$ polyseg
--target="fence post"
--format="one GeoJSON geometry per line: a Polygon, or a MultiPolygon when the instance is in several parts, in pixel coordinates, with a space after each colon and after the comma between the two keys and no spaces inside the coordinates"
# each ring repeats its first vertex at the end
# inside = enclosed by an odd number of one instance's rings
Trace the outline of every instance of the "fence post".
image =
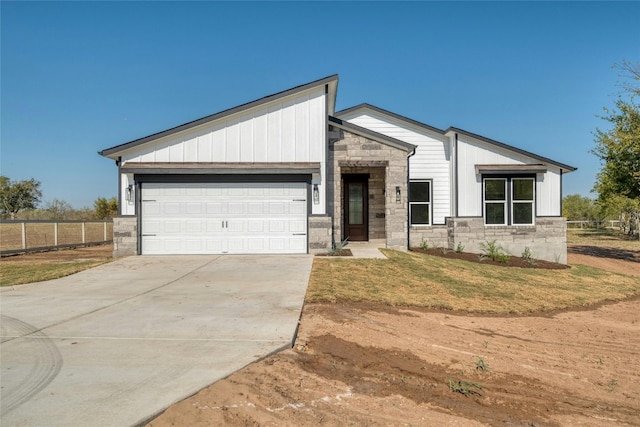
{"type": "Polygon", "coordinates": [[[21,226],[22,245],[22,249],[25,250],[27,249],[26,232],[26,223],[22,221],[21,226]]]}
{"type": "Polygon", "coordinates": [[[54,222],[54,245],[57,246],[58,246],[58,222],[54,222]]]}
{"type": "Polygon", "coordinates": [[[107,241],[107,224],[106,220],[103,224],[103,232],[104,230],[103,237],[103,241],[107,241]]]}
{"type": "Polygon", "coordinates": [[[84,244],[86,243],[85,230],[85,222],[82,222],[82,244],[84,244]]]}

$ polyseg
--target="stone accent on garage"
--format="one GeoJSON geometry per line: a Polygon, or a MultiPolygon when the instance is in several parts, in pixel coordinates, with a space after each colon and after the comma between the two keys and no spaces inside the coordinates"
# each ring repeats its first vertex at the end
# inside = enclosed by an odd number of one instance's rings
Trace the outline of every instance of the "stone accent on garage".
{"type": "Polygon", "coordinates": [[[332,247],[332,218],[329,216],[314,216],[316,215],[308,217],[308,238],[309,252],[310,254],[325,253],[329,251],[332,247]]]}
{"type": "Polygon", "coordinates": [[[337,128],[330,127],[330,134],[327,173],[328,199],[328,211],[333,217],[333,230],[335,242],[343,239],[343,185],[342,174],[369,173],[369,239],[385,238],[387,248],[406,250],[408,246],[408,234],[407,217],[408,213],[407,186],[408,168],[407,151],[337,128]],[[396,202],[396,186],[400,189],[401,198],[396,202]]]}
{"type": "Polygon", "coordinates": [[[566,219],[561,217],[537,217],[535,226],[485,226],[483,218],[447,218],[449,245],[449,249],[455,249],[460,242],[464,247],[464,252],[482,253],[481,244],[495,240],[511,255],[520,257],[527,246],[531,250],[533,258],[563,264],[567,264],[566,219]]]}
{"type": "Polygon", "coordinates": [[[115,217],[113,220],[113,244],[114,248],[113,253],[114,258],[129,256],[137,254],[137,217],[115,217]]]}

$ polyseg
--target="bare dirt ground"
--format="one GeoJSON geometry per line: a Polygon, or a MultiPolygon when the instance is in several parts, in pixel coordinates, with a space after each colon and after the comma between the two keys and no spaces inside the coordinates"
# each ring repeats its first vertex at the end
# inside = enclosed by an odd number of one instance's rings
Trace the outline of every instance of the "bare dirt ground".
{"type": "MultiPolygon", "coordinates": [[[[148,424],[153,427],[176,426],[278,426],[282,425],[373,426],[469,426],[492,425],[519,426],[601,426],[640,425],[640,297],[590,309],[524,317],[488,317],[347,303],[305,305],[296,346],[250,365],[170,408],[148,424]],[[469,395],[450,390],[468,391],[469,395]]],[[[632,258],[607,257],[608,251],[586,253],[580,249],[569,253],[569,264],[583,263],[623,273],[639,275],[640,254],[630,250],[632,258]]]]}

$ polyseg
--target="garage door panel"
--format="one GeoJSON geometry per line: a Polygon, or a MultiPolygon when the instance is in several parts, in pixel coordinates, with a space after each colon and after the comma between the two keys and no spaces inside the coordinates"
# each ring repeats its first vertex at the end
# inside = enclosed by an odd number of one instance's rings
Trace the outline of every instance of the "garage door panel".
{"type": "Polygon", "coordinates": [[[306,236],[297,236],[289,240],[289,244],[290,246],[289,248],[291,252],[306,252],[306,247],[307,243],[306,240],[306,236]]]}
{"type": "Polygon", "coordinates": [[[143,217],[147,217],[150,215],[160,215],[162,206],[159,203],[146,201],[143,200],[142,205],[142,211],[143,217]]]}
{"type": "Polygon", "coordinates": [[[303,183],[205,183],[172,184],[142,183],[142,252],[146,254],[249,253],[307,253],[307,186],[303,183]]]}
{"type": "Polygon", "coordinates": [[[270,233],[282,233],[286,231],[285,222],[284,220],[270,220],[268,224],[268,229],[270,233]]]}
{"type": "Polygon", "coordinates": [[[204,221],[198,220],[196,221],[185,221],[185,232],[188,234],[196,233],[200,233],[204,231],[203,222],[204,221]]]}
{"type": "Polygon", "coordinates": [[[203,211],[203,204],[200,202],[193,202],[189,203],[186,203],[185,206],[186,207],[185,212],[187,214],[193,215],[194,214],[201,214],[203,211]]]}
{"type": "Polygon", "coordinates": [[[247,202],[246,206],[248,210],[245,212],[249,215],[264,215],[266,209],[265,208],[265,203],[263,202],[247,202]]]}
{"type": "Polygon", "coordinates": [[[299,215],[301,216],[306,214],[306,202],[295,202],[289,204],[289,214],[294,215],[299,215]]]}
{"type": "Polygon", "coordinates": [[[279,215],[277,214],[284,215],[285,213],[285,203],[283,202],[270,202],[268,205],[268,214],[271,215],[279,215]]]}
{"type": "Polygon", "coordinates": [[[245,249],[245,247],[246,239],[242,237],[230,237],[228,240],[228,248],[227,253],[234,253],[239,254],[248,253],[245,249]]]}
{"type": "Polygon", "coordinates": [[[206,239],[205,242],[205,246],[207,253],[222,253],[224,249],[223,243],[223,239],[206,239]]]}
{"type": "Polygon", "coordinates": [[[222,215],[223,213],[223,203],[221,202],[207,202],[206,205],[206,213],[209,215],[222,215]]]}
{"type": "Polygon", "coordinates": [[[204,242],[200,239],[191,239],[187,238],[186,240],[185,238],[185,249],[187,253],[201,253],[203,250],[203,246],[204,242]]]}
{"type": "Polygon", "coordinates": [[[265,229],[265,221],[261,220],[247,220],[247,231],[254,234],[257,233],[263,233],[265,229]]]}
{"type": "Polygon", "coordinates": [[[227,210],[228,215],[240,215],[244,213],[245,202],[241,201],[234,201],[232,202],[228,202],[228,212],[227,210]]]}
{"type": "Polygon", "coordinates": [[[206,232],[211,234],[220,233],[223,231],[223,227],[222,220],[205,220],[206,226],[206,232]]]}
{"type": "Polygon", "coordinates": [[[295,221],[291,220],[293,221],[288,221],[289,228],[288,231],[292,233],[299,233],[306,232],[307,223],[306,222],[301,220],[295,221]]]}
{"type": "Polygon", "coordinates": [[[179,215],[181,212],[181,203],[177,202],[165,202],[163,205],[162,213],[166,215],[179,215]]]}
{"type": "Polygon", "coordinates": [[[184,248],[184,240],[182,239],[163,239],[164,246],[164,250],[168,253],[185,253],[184,248]]]}

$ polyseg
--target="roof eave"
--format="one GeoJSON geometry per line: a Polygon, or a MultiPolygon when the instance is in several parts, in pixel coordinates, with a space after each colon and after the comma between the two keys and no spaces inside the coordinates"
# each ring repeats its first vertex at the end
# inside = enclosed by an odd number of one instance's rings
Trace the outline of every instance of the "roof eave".
{"type": "Polygon", "coordinates": [[[547,164],[555,166],[561,169],[565,174],[577,170],[577,168],[536,154],[495,140],[455,127],[449,127],[444,133],[447,135],[451,135],[455,133],[462,134],[467,136],[495,146],[527,156],[547,164]]]}

